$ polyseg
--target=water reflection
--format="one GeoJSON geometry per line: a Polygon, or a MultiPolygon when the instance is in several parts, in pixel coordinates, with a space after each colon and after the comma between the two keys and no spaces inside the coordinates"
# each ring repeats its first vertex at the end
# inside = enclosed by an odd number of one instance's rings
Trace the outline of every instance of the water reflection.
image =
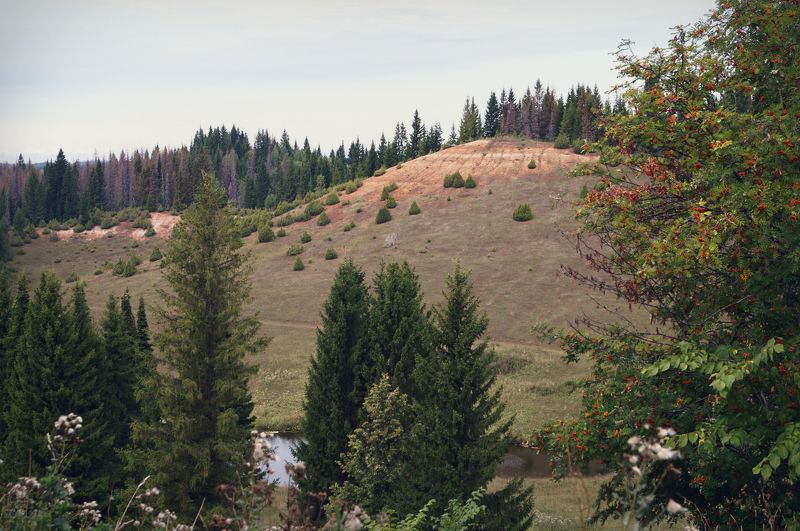
{"type": "MultiPolygon", "coordinates": [[[[513,447],[504,457],[502,461],[498,466],[496,472],[497,476],[505,478],[519,476],[534,478],[549,478],[551,474],[548,454],[537,454],[533,449],[518,447],[513,447]]],[[[269,438],[275,459],[270,466],[272,473],[269,478],[277,481],[280,485],[288,485],[290,479],[285,469],[286,463],[296,463],[293,453],[294,448],[303,439],[295,434],[283,433],[278,433],[269,438]]],[[[597,474],[603,472],[603,466],[598,463],[591,463],[588,468],[588,474],[597,474]]]]}

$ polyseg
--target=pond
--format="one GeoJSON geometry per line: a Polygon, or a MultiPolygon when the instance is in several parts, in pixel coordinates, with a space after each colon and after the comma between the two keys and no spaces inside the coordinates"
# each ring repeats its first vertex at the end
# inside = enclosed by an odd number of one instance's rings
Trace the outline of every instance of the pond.
{"type": "MultiPolygon", "coordinates": [[[[551,477],[548,455],[543,453],[537,454],[534,450],[520,447],[514,447],[504,456],[496,471],[498,477],[506,478],[520,476],[535,478],[547,478],[551,477]]],[[[288,485],[290,479],[285,469],[286,463],[295,463],[296,461],[292,452],[297,443],[303,440],[297,434],[283,433],[277,433],[269,438],[276,460],[272,462],[271,467],[273,472],[269,477],[282,485],[288,485]]],[[[603,467],[598,463],[592,463],[589,467],[589,474],[603,473],[603,467]]]]}

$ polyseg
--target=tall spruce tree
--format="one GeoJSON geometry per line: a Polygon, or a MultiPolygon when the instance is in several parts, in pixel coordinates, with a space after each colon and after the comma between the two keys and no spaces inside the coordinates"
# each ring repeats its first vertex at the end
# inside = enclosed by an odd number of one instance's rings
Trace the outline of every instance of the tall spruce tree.
{"type": "Polygon", "coordinates": [[[484,137],[492,137],[496,135],[499,129],[500,117],[500,106],[499,108],[497,97],[494,91],[492,91],[488,99],[484,122],[484,137]]]}
{"type": "Polygon", "coordinates": [[[254,316],[242,316],[242,307],[250,298],[248,255],[241,251],[242,241],[231,210],[225,206],[225,195],[212,174],[205,173],[201,181],[193,204],[184,213],[182,221],[174,230],[172,244],[167,254],[167,266],[162,272],[172,292],[160,292],[167,308],[160,312],[161,330],[153,339],[162,356],[164,370],[157,374],[159,420],[134,422],[134,441],[146,449],[144,467],[155,476],[169,504],[184,514],[194,514],[203,500],[212,505],[221,498],[216,487],[222,484],[237,484],[249,451],[249,433],[253,423],[253,403],[247,385],[254,368],[244,362],[247,356],[261,351],[269,341],[257,336],[260,324],[254,316]]]}
{"type": "MultiPolygon", "coordinates": [[[[444,304],[434,307],[432,314],[432,332],[433,354],[421,362],[416,374],[421,393],[415,404],[417,422],[414,427],[414,462],[419,464],[415,477],[418,489],[437,499],[442,510],[444,501],[451,499],[467,500],[475,490],[486,486],[495,477],[495,469],[514,442],[510,432],[511,420],[503,418],[505,407],[500,397],[500,389],[495,386],[497,371],[493,364],[495,355],[484,336],[488,326],[488,318],[479,312],[479,300],[473,293],[468,273],[457,267],[448,279],[444,304]]],[[[530,508],[530,492],[521,492],[518,487],[502,494],[504,503],[497,503],[493,509],[507,512],[499,515],[487,511],[487,517],[504,524],[499,529],[526,529],[531,520],[525,513],[521,521],[512,521],[512,516],[520,519],[519,508],[530,508]]]]}
{"type": "Polygon", "coordinates": [[[348,260],[338,270],[322,313],[322,326],[317,332],[316,354],[311,362],[304,404],[303,432],[306,440],[297,449],[297,457],[306,464],[306,481],[301,485],[306,492],[330,491],[331,485],[341,483],[346,477],[337,464],[339,457],[347,448],[347,436],[358,426],[358,417],[369,385],[378,376],[373,373],[376,363],[368,344],[368,293],[364,283],[364,272],[348,260]]]}
{"type": "Polygon", "coordinates": [[[83,417],[82,445],[68,472],[75,482],[78,495],[104,501],[112,471],[108,467],[113,461],[113,441],[107,428],[103,407],[106,396],[105,378],[109,368],[98,350],[89,312],[82,286],[76,286],[70,308],[64,306],[60,281],[51,273],[44,273],[27,309],[14,361],[13,382],[10,388],[8,424],[9,436],[6,442],[6,455],[9,467],[18,474],[40,474],[51,461],[44,436],[52,431],[53,422],[62,414],[73,412],[83,417]]]}
{"type": "Polygon", "coordinates": [[[380,361],[396,386],[404,393],[412,397],[417,396],[417,387],[414,381],[414,372],[419,359],[424,358],[430,354],[429,329],[417,274],[409,264],[390,263],[381,265],[373,281],[373,295],[370,311],[370,339],[372,351],[377,354],[380,361]]]}
{"type": "Polygon", "coordinates": [[[8,408],[10,374],[12,367],[12,361],[13,345],[8,342],[9,333],[13,316],[13,310],[9,285],[8,273],[5,267],[0,264],[0,455],[2,455],[3,444],[7,434],[6,419],[8,408]]]}
{"type": "Polygon", "coordinates": [[[120,448],[126,446],[130,439],[130,424],[139,412],[135,398],[135,388],[139,373],[138,355],[136,342],[127,329],[124,314],[121,309],[120,300],[112,295],[108,299],[101,324],[101,331],[102,347],[106,358],[113,368],[107,377],[110,389],[107,405],[107,410],[112,423],[111,430],[113,434],[115,443],[120,448]]]}
{"type": "Polygon", "coordinates": [[[136,324],[138,347],[144,358],[148,354],[152,354],[152,347],[150,339],[150,334],[144,299],[140,296],[138,304],[136,320],[136,324]]]}

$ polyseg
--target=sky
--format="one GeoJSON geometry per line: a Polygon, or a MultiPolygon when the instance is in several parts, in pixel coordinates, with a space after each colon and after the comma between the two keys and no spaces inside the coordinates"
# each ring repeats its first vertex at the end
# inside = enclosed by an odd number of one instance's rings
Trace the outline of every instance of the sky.
{"type": "Polygon", "coordinates": [[[0,161],[15,162],[20,153],[35,163],[54,158],[61,147],[70,160],[104,157],[111,151],[189,144],[196,129],[236,124],[253,139],[259,129],[278,135],[285,129],[300,143],[306,137],[325,151],[358,137],[365,142],[393,133],[395,122],[409,122],[416,108],[426,123],[440,122],[446,131],[459,120],[464,99],[472,96],[483,110],[489,91],[512,87],[519,95],[538,78],[562,94],[578,83],[597,85],[603,93],[617,82],[612,53],[623,39],[631,39],[640,53],[668,41],[671,27],[696,21],[714,6],[711,0],[617,0],[611,3],[586,0],[457,0],[386,2],[372,0],[221,1],[121,0],[0,0],[0,161]]]}

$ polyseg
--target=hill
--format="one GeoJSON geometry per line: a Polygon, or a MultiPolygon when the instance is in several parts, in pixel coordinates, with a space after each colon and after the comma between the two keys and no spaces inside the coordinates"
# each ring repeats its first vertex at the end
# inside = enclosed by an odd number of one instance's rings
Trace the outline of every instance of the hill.
{"type": "MultiPolygon", "coordinates": [[[[409,261],[418,271],[428,304],[439,302],[447,274],[458,260],[473,275],[476,291],[490,320],[491,341],[497,345],[505,397],[517,417],[515,428],[521,438],[530,433],[532,425],[576,410],[578,397],[571,393],[573,381],[585,373],[585,366],[564,367],[557,349],[537,343],[529,330],[539,322],[563,327],[581,314],[600,315],[595,305],[587,304],[587,292],[559,273],[561,265],[583,267],[574,247],[574,207],[583,185],[591,183],[592,177],[570,177],[567,172],[578,163],[593,159],[592,155],[578,155],[569,150],[556,150],[549,143],[503,138],[475,141],[430,154],[387,170],[383,176],[366,179],[362,187],[350,194],[342,193],[340,202],[325,209],[332,222],[321,228],[312,220],[286,226],[286,237],[260,245],[255,234],[245,239],[245,247],[252,252],[253,308],[258,311],[266,332],[275,340],[255,362],[260,368],[253,385],[259,424],[272,429],[292,429],[298,423],[308,361],[314,349],[314,330],[336,268],[348,256],[365,269],[369,279],[382,261],[409,261]],[[375,225],[382,189],[393,182],[397,187],[392,222],[375,225]],[[301,254],[306,270],[293,272],[294,258],[285,254],[306,230],[312,237],[301,254]],[[457,171],[476,180],[477,188],[443,188],[443,176],[457,171]],[[511,214],[519,203],[529,203],[535,217],[529,222],[513,222],[511,214]],[[421,207],[421,214],[412,217],[407,212],[413,200],[421,207]],[[328,261],[323,256],[328,248],[336,249],[339,259],[328,261]],[[397,245],[385,247],[386,237],[393,234],[397,245]],[[343,226],[354,221],[356,227],[345,233],[343,226]],[[527,168],[530,160],[536,161],[536,169],[527,168]]],[[[165,238],[177,218],[164,213],[154,215],[156,237],[146,238],[127,224],[104,231],[98,229],[75,235],[63,231],[61,241],[51,242],[46,236],[33,241],[12,262],[19,269],[35,273],[48,268],[64,278],[74,272],[84,281],[91,308],[99,314],[108,295],[129,289],[136,296],[142,294],[150,305],[157,304],[156,288],[161,285],[158,262],[147,262],[152,247],[169,245],[165,238]],[[124,279],[97,268],[135,253],[144,260],[136,275],[124,279]]]]}

